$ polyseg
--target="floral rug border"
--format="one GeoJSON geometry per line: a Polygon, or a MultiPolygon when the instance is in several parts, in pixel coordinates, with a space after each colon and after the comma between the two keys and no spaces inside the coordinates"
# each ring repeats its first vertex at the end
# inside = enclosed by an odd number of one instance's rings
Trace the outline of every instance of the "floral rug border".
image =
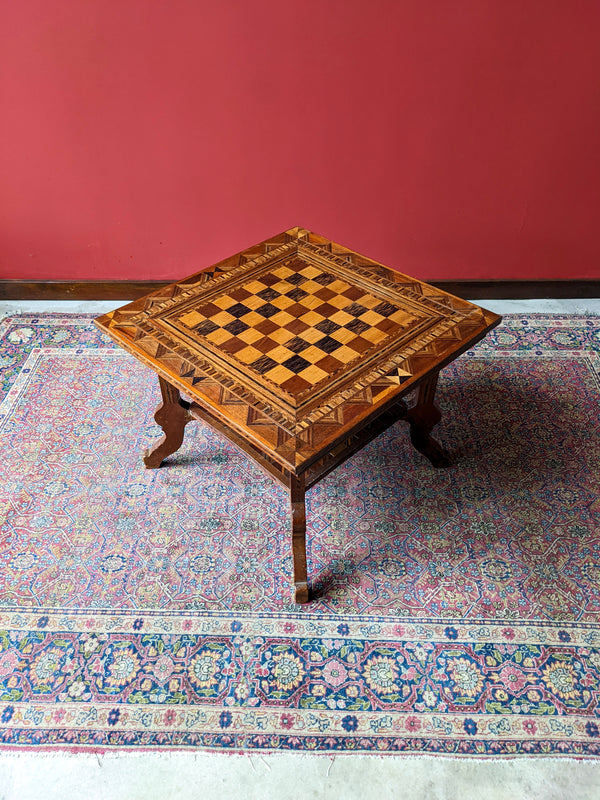
{"type": "Polygon", "coordinates": [[[271,615],[145,613],[137,616],[100,612],[35,611],[4,610],[0,615],[0,680],[5,680],[0,702],[0,745],[16,748],[35,746],[90,749],[185,748],[345,752],[436,753],[483,756],[558,755],[597,757],[600,753],[600,735],[596,705],[600,673],[600,625],[511,623],[386,620],[332,616],[315,620],[300,613],[271,615]],[[23,687],[34,687],[27,698],[23,687]]]}

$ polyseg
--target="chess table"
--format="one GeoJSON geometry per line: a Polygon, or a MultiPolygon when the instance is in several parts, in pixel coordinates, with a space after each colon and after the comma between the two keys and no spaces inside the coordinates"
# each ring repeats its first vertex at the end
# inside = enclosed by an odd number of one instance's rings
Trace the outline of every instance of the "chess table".
{"type": "Polygon", "coordinates": [[[483,337],[502,320],[500,316],[391,269],[303,228],[294,228],[96,319],[96,323],[106,334],[158,374],[162,400],[154,416],[164,435],[143,455],[146,468],[157,468],[182,445],[185,427],[192,419],[202,420],[240,448],[289,491],[295,603],[306,603],[311,598],[307,579],[305,492],[393,423],[403,419],[409,424],[412,444],[436,467],[449,466],[449,458],[430,433],[442,416],[434,401],[439,371],[483,337]]]}

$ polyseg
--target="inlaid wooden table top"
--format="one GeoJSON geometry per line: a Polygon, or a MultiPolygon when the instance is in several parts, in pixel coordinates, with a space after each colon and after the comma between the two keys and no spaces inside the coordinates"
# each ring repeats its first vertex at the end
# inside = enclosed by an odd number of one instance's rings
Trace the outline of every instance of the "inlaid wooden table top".
{"type": "Polygon", "coordinates": [[[353,431],[411,390],[426,375],[441,368],[480,339],[501,320],[499,316],[389,268],[302,228],[295,228],[99,318],[97,323],[109,336],[193,400],[203,406],[286,469],[300,474],[353,431]]]}
{"type": "Polygon", "coordinates": [[[480,339],[501,320],[499,316],[382,265],[302,228],[294,228],[194,275],[170,285],[96,320],[103,331],[158,374],[162,400],[154,416],[164,435],[143,455],[146,468],[157,468],[182,445],[185,426],[194,419],[202,419],[243,450],[290,491],[291,535],[295,602],[305,604],[311,597],[307,577],[305,491],[398,419],[409,422],[412,444],[437,467],[448,466],[450,459],[430,433],[442,416],[434,402],[438,371],[480,339]],[[416,401],[410,407],[402,398],[416,388],[416,401]]]}

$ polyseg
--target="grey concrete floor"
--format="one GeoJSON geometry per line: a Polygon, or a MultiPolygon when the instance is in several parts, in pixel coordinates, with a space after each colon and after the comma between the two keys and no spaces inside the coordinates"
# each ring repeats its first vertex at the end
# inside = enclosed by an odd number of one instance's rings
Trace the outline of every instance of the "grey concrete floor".
{"type": "Polygon", "coordinates": [[[88,800],[155,800],[235,799],[320,800],[331,798],[371,800],[469,800],[597,800],[600,796],[600,773],[596,763],[543,758],[493,762],[426,756],[415,757],[341,756],[336,757],[289,755],[278,756],[198,755],[186,754],[168,755],[93,756],[89,755],[3,757],[0,761],[0,797],[4,800],[54,800],[84,797],[88,800]]]}
{"type": "MultiPolygon", "coordinates": [[[[274,797],[278,800],[336,798],[370,800],[393,798],[414,800],[464,800],[475,797],[480,800],[600,800],[600,762],[540,757],[485,762],[467,758],[339,755],[335,757],[293,754],[250,756],[183,752],[174,754],[152,753],[119,755],[57,754],[6,754],[0,756],[0,800],[60,800],[82,796],[89,800],[159,800],[207,798],[258,800],[274,797]]],[[[498,313],[600,313],[600,300],[576,300],[474,301],[498,313]]],[[[64,312],[103,313],[124,304],[126,300],[103,302],[0,302],[0,317],[10,313],[64,312]]]]}

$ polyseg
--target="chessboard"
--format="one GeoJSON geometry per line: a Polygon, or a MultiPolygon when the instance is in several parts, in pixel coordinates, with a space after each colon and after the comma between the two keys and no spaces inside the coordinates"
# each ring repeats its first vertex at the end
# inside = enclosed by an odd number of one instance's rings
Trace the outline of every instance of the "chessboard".
{"type": "Polygon", "coordinates": [[[414,320],[406,311],[358,288],[321,269],[296,259],[268,271],[237,288],[223,294],[179,316],[179,322],[239,362],[290,394],[298,396],[372,352],[393,335],[406,330],[414,320]]]}
{"type": "Polygon", "coordinates": [[[167,313],[161,311],[156,324],[180,339],[193,342],[194,352],[203,353],[226,373],[243,375],[243,380],[272,405],[286,405],[290,413],[296,414],[329,396],[367,370],[387,352],[398,349],[400,345],[436,322],[439,318],[407,303],[392,302],[376,285],[352,283],[334,272],[296,257],[228,282],[208,296],[205,292],[179,304],[167,313]]]}

